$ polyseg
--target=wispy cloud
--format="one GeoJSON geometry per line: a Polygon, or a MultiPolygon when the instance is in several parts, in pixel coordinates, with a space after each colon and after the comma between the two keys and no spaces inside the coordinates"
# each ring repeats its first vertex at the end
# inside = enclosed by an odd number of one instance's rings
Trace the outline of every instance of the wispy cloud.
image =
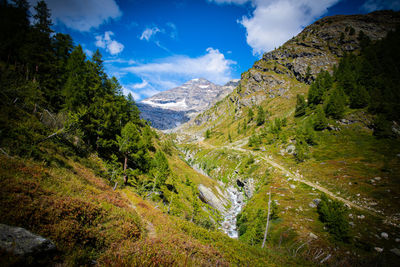
{"type": "Polygon", "coordinates": [[[130,86],[123,86],[122,89],[123,94],[127,96],[130,94],[132,95],[135,101],[139,101],[142,98],[140,94],[137,93],[133,90],[128,87],[130,86]]]}
{"type": "Polygon", "coordinates": [[[363,4],[362,9],[368,12],[371,12],[377,10],[391,9],[396,11],[400,10],[400,1],[398,0],[368,0],[363,4]]]}
{"type": "Polygon", "coordinates": [[[172,39],[176,39],[178,35],[178,33],[177,28],[175,24],[171,22],[167,22],[169,23],[166,23],[167,27],[169,27],[170,28],[169,35],[172,39]]]}
{"type": "Polygon", "coordinates": [[[148,84],[149,83],[145,80],[140,83],[132,84],[132,88],[135,89],[141,89],[147,86],[148,84]]]}
{"type": "MultiPolygon", "coordinates": [[[[51,11],[53,21],[57,23],[61,22],[68,27],[75,30],[84,32],[89,31],[93,28],[95,28],[111,19],[115,19],[121,16],[122,14],[115,0],[71,0],[67,1],[63,0],[52,0],[46,2],[51,11]]],[[[34,6],[38,0],[29,0],[30,4],[34,6]]]]}
{"type": "Polygon", "coordinates": [[[95,36],[96,41],[95,44],[97,47],[105,49],[112,55],[116,55],[123,51],[124,47],[124,45],[115,40],[114,41],[111,37],[115,34],[113,32],[109,31],[108,31],[103,34],[105,35],[99,35],[95,36]]]}
{"type": "Polygon", "coordinates": [[[141,36],[139,38],[140,40],[144,40],[149,41],[153,35],[154,37],[158,32],[162,31],[157,27],[153,27],[151,28],[147,28],[143,31],[141,36]]]}
{"type": "Polygon", "coordinates": [[[160,48],[171,54],[173,53],[167,48],[167,47],[163,45],[157,37],[156,35],[159,33],[166,35],[167,35],[172,39],[177,39],[178,33],[177,28],[175,24],[171,22],[167,22],[169,23],[166,23],[166,27],[164,28],[159,27],[156,25],[152,27],[148,27],[144,29],[140,37],[137,37],[141,40],[145,40],[143,41],[151,42],[150,41],[160,48]]]}
{"type": "Polygon", "coordinates": [[[107,59],[103,61],[106,63],[114,63],[127,64],[132,65],[136,63],[136,61],[135,60],[131,60],[119,58],[110,58],[112,59],[107,59]]]}

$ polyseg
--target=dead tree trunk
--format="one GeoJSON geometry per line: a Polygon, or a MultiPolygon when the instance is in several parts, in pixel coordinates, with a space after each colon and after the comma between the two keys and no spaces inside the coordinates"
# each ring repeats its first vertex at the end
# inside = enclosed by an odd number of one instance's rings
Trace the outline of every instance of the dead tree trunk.
{"type": "Polygon", "coordinates": [[[58,132],[53,133],[50,135],[36,142],[36,144],[38,144],[54,137],[58,135],[63,132],[64,132],[64,128],[61,129],[57,131],[58,132]]]}
{"type": "Polygon", "coordinates": [[[123,177],[125,185],[127,185],[128,181],[127,175],[126,172],[127,166],[127,162],[128,158],[126,154],[125,153],[124,166],[124,171],[123,169],[124,173],[124,177],[123,177]]]}
{"type": "Polygon", "coordinates": [[[269,222],[270,213],[271,199],[271,192],[269,192],[268,210],[267,220],[266,227],[264,235],[263,243],[262,244],[262,248],[264,248],[268,232],[269,222]]]}

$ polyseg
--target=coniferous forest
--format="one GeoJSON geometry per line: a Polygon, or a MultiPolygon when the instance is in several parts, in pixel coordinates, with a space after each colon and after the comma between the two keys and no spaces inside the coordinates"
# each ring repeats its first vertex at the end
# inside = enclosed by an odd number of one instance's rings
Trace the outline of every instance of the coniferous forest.
{"type": "Polygon", "coordinates": [[[1,118],[1,146],[14,155],[26,155],[40,158],[42,153],[38,147],[44,140],[61,138],[72,142],[71,136],[78,139],[83,150],[95,151],[103,158],[109,160],[118,158],[122,162],[142,172],[147,172],[150,167],[148,151],[154,148],[151,142],[153,134],[146,122],[139,118],[139,113],[132,96],[123,97],[121,86],[115,77],[108,77],[104,70],[102,56],[98,50],[88,59],[81,46],[75,44],[69,35],[53,32],[51,28],[50,11],[44,1],[39,1],[34,8],[36,13],[32,16],[33,24],[30,23],[29,6],[27,1],[16,1],[15,4],[2,3],[1,8],[1,80],[2,107],[1,118]],[[134,146],[126,143],[135,142],[134,146]],[[124,126],[129,132],[123,131],[124,126]]]}

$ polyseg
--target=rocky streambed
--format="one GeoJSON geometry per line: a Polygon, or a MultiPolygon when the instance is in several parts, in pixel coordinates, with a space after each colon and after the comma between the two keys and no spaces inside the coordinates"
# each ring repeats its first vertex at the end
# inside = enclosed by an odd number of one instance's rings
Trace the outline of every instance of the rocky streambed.
{"type": "Polygon", "coordinates": [[[238,232],[236,222],[237,222],[236,217],[240,212],[244,205],[244,194],[235,187],[234,186],[230,186],[226,188],[225,192],[229,199],[231,203],[231,205],[224,215],[223,213],[223,215],[224,219],[221,225],[221,228],[229,237],[234,238],[238,238],[238,232]]]}
{"type": "MultiPolygon", "coordinates": [[[[237,186],[231,185],[224,189],[224,185],[222,182],[218,182],[220,186],[215,186],[215,191],[201,184],[198,187],[199,192],[201,200],[219,211],[223,217],[223,220],[221,224],[220,229],[227,234],[230,238],[238,238],[238,232],[236,224],[236,217],[240,212],[244,205],[245,194],[245,190],[239,190],[237,186]],[[218,194],[213,193],[216,191],[218,194]]],[[[187,151],[181,151],[185,153],[185,159],[194,170],[199,173],[211,179],[205,171],[198,164],[193,161],[194,156],[187,151]]]]}

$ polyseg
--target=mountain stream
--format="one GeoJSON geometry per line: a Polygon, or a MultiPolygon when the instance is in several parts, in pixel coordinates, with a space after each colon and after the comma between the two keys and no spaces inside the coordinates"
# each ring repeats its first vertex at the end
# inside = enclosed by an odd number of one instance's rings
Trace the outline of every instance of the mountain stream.
{"type": "MultiPolygon", "coordinates": [[[[226,233],[229,237],[234,238],[238,238],[238,232],[236,223],[237,223],[236,217],[240,212],[244,205],[244,193],[237,188],[233,185],[230,185],[223,191],[221,195],[225,197],[225,199],[229,201],[231,205],[224,211],[220,211],[223,217],[223,221],[219,229],[226,233]]],[[[186,151],[182,151],[185,155],[185,159],[189,164],[195,171],[211,179],[213,179],[197,164],[191,161],[195,157],[186,151]]],[[[220,182],[222,189],[224,185],[220,182]]]]}
{"type": "Polygon", "coordinates": [[[236,217],[240,212],[242,208],[244,205],[244,198],[243,193],[233,186],[230,186],[226,188],[225,192],[228,196],[231,203],[231,205],[225,214],[223,214],[224,219],[221,225],[221,228],[229,237],[234,238],[238,238],[238,232],[236,223],[237,223],[236,217]]]}

